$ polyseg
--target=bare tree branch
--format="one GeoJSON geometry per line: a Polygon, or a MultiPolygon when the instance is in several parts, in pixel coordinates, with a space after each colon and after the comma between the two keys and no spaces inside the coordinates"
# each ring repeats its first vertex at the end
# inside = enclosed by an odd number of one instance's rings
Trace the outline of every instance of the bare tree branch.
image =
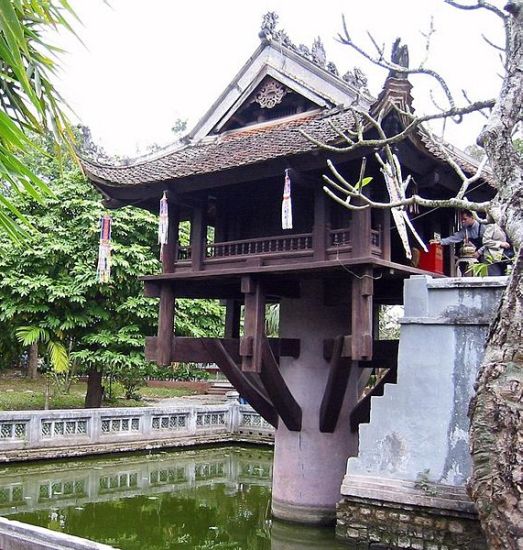
{"type": "MultiPolygon", "coordinates": [[[[393,136],[380,139],[361,139],[346,146],[337,146],[329,145],[315,138],[302,130],[298,130],[304,137],[319,147],[329,151],[342,153],[345,152],[351,152],[363,148],[378,149],[387,144],[391,145],[402,141],[423,123],[432,120],[447,118],[457,115],[468,114],[482,109],[494,107],[495,100],[478,101],[467,106],[448,110],[423,116],[417,117],[407,111],[401,110],[396,104],[392,107],[400,114],[408,117],[412,120],[402,131],[393,136]]],[[[353,107],[352,111],[364,117],[371,117],[365,111],[357,109],[353,107]]],[[[376,121],[379,127],[380,121],[376,121]]]]}
{"type": "Polygon", "coordinates": [[[483,0],[477,0],[477,3],[470,5],[466,4],[462,4],[453,0],[443,0],[448,4],[456,8],[463,10],[468,10],[485,9],[493,12],[504,21],[506,21],[507,17],[505,13],[501,10],[495,6],[483,0]]]}
{"type": "Polygon", "coordinates": [[[482,38],[488,45],[497,50],[504,53],[505,52],[505,48],[503,47],[501,47],[493,43],[486,35],[482,33],[481,36],[482,38]]]}
{"type": "Polygon", "coordinates": [[[357,44],[353,42],[347,28],[345,17],[342,16],[344,35],[338,34],[338,40],[343,44],[348,45],[373,64],[388,70],[396,72],[403,75],[412,75],[421,74],[429,76],[435,79],[442,89],[449,103],[451,111],[455,108],[455,102],[451,92],[444,78],[437,71],[420,66],[413,68],[405,67],[387,60],[386,61],[384,49],[377,44],[373,37],[369,34],[370,39],[378,53],[378,57],[374,57],[357,44]]]}

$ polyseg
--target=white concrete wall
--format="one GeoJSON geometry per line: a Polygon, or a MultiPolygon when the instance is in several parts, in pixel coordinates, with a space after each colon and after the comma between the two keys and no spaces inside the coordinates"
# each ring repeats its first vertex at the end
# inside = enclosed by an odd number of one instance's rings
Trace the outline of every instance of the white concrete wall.
{"type": "Polygon", "coordinates": [[[399,349],[397,385],[386,385],[384,396],[372,398],[370,424],[360,425],[360,444],[358,457],[349,458],[342,488],[343,495],[380,498],[389,493],[386,485],[398,492],[398,486],[403,486],[407,492],[423,483],[431,483],[439,486],[439,494],[460,492],[464,495],[463,487],[471,471],[471,462],[468,447],[468,427],[467,409],[473,393],[473,385],[481,362],[488,326],[496,311],[502,291],[506,283],[506,277],[445,279],[435,279],[425,276],[414,276],[405,283],[405,315],[402,321],[399,349]]]}
{"type": "Polygon", "coordinates": [[[132,448],[147,448],[148,443],[163,441],[167,447],[169,442],[186,441],[192,438],[204,444],[207,437],[211,441],[221,436],[225,439],[235,434],[244,438],[264,436],[272,436],[275,430],[248,405],[240,405],[237,400],[233,399],[223,404],[209,406],[117,408],[0,412],[0,462],[51,456],[69,456],[68,449],[77,455],[95,452],[97,447],[103,447],[106,452],[110,452],[112,447],[117,450],[127,445],[136,444],[132,448]]]}

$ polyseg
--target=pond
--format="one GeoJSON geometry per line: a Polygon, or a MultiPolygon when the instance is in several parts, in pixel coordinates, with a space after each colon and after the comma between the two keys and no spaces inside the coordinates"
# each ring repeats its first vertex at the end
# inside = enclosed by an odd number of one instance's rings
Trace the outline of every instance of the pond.
{"type": "Polygon", "coordinates": [[[191,450],[119,455],[109,457],[4,466],[0,470],[0,514],[8,518],[91,539],[125,550],[295,550],[307,548],[318,550],[347,550],[349,546],[335,541],[333,529],[314,529],[271,521],[270,508],[272,465],[272,450],[255,447],[226,447],[191,450]]]}

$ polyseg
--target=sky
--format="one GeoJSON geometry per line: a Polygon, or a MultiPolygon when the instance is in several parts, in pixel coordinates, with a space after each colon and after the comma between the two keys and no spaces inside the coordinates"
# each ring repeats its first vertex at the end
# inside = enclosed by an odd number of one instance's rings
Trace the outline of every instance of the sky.
{"type": "MultiPolygon", "coordinates": [[[[263,14],[272,10],[279,14],[279,27],[285,29],[294,43],[311,46],[315,37],[321,36],[329,59],[335,62],[341,75],[356,65],[368,75],[370,93],[378,94],[386,74],[373,67],[354,51],[336,41],[337,34],[342,31],[342,13],[354,40],[369,47],[368,30],[381,43],[389,46],[398,35],[409,45],[411,65],[418,64],[425,56],[425,39],[421,33],[428,31],[432,15],[435,28],[427,65],[446,77],[459,103],[464,104],[461,88],[465,88],[472,100],[495,97],[501,83],[499,54],[481,38],[482,33],[495,43],[502,44],[501,20],[488,12],[457,10],[444,4],[442,0],[325,0],[319,3],[306,0],[146,0],[71,0],[82,23],[74,26],[83,43],[63,31],[52,40],[68,52],[62,56],[58,87],[74,114],[72,118],[90,127],[95,140],[110,154],[134,157],[146,151],[149,144],[165,145],[173,141],[172,127],[177,119],[187,119],[189,130],[207,110],[259,45],[258,35],[263,14]]],[[[446,125],[444,137],[462,148],[474,142],[484,120],[477,115],[475,121],[456,128],[446,125]]],[[[438,94],[432,81],[429,85],[426,77],[413,78],[415,106],[419,113],[433,112],[434,107],[428,98],[431,88],[438,94]]],[[[441,134],[442,125],[433,128],[441,134]]]]}

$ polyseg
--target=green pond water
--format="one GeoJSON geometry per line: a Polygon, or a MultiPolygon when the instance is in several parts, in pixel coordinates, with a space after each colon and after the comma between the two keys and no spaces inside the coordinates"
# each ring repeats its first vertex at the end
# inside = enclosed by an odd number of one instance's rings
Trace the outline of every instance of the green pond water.
{"type": "Polygon", "coordinates": [[[165,550],[169,549],[194,550],[293,550],[304,549],[347,550],[349,546],[335,541],[333,530],[308,528],[271,521],[270,510],[272,466],[272,450],[252,447],[221,447],[184,451],[176,451],[36,463],[25,465],[11,465],[0,468],[0,514],[8,518],[105,543],[124,550],[165,550]]]}

